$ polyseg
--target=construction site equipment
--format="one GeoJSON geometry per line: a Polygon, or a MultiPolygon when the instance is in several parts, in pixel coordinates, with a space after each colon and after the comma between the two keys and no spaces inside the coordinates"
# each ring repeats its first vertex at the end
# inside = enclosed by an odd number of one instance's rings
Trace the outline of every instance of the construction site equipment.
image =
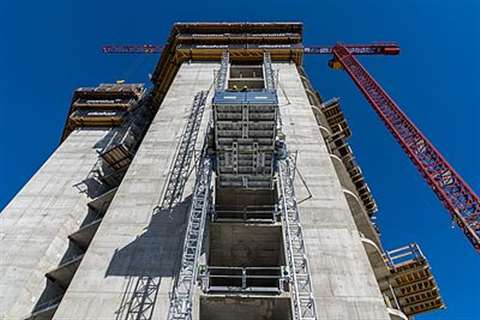
{"type": "Polygon", "coordinates": [[[413,243],[393,250],[386,251],[385,257],[390,268],[391,276],[389,280],[391,290],[386,290],[385,293],[389,300],[408,316],[412,316],[416,314],[435,309],[445,308],[435,280],[430,269],[429,263],[417,244],[413,243]]]}
{"type": "Polygon", "coordinates": [[[241,293],[280,293],[284,288],[283,284],[287,273],[280,267],[212,267],[208,266],[205,272],[203,284],[205,292],[213,292],[217,293],[226,292],[230,293],[234,292],[241,293]]]}
{"type": "Polygon", "coordinates": [[[277,109],[278,104],[276,94],[272,89],[274,85],[273,72],[271,68],[271,61],[267,54],[264,62],[265,80],[261,78],[262,84],[262,89],[256,90],[246,90],[242,92],[227,90],[226,80],[227,74],[233,66],[229,66],[229,56],[227,52],[223,56],[221,67],[218,73],[216,91],[213,101],[214,117],[214,128],[217,171],[219,182],[219,187],[227,188],[272,189],[273,163],[273,156],[275,144],[277,109]]]}
{"type": "Polygon", "coordinates": [[[231,208],[225,207],[220,209],[216,209],[212,217],[212,221],[217,222],[235,222],[258,223],[272,223],[277,221],[278,216],[275,211],[273,206],[245,206],[240,209],[236,208],[231,208]]]}
{"type": "MultiPolygon", "coordinates": [[[[144,44],[139,45],[106,45],[102,47],[102,52],[106,54],[161,54],[164,48],[164,45],[144,44]]],[[[398,45],[394,43],[378,43],[366,45],[362,44],[354,45],[347,45],[347,47],[353,54],[366,55],[396,55],[399,53],[400,49],[398,45]]],[[[324,45],[326,46],[317,45],[307,46],[304,47],[299,45],[298,47],[303,50],[303,54],[329,54],[333,53],[333,46],[324,45]]],[[[209,48],[209,45],[202,45],[203,48],[209,48]]],[[[215,45],[211,45],[210,48],[215,48],[215,45]]],[[[265,46],[265,50],[269,48],[265,46]]]]}
{"type": "Polygon", "coordinates": [[[287,158],[278,162],[278,188],[279,192],[280,206],[282,213],[282,218],[285,247],[289,268],[292,279],[292,302],[294,319],[301,319],[310,320],[317,319],[316,304],[314,299],[310,272],[300,219],[294,188],[295,165],[290,158],[287,158]]]}
{"type": "MultiPolygon", "coordinates": [[[[270,56],[266,53],[263,63],[264,87],[260,90],[247,90],[243,92],[226,91],[226,84],[231,66],[228,53],[224,53],[220,69],[217,74],[216,92],[213,99],[214,119],[213,124],[217,179],[216,194],[233,190],[241,193],[256,189],[273,192],[277,180],[278,211],[274,206],[249,206],[230,210],[223,208],[212,215],[213,221],[218,222],[223,219],[238,222],[244,222],[252,219],[264,223],[276,223],[279,215],[283,225],[285,251],[288,258],[288,267],[285,271],[282,266],[262,267],[228,266],[206,266],[201,276],[204,292],[253,293],[273,293],[278,294],[283,290],[292,292],[291,298],[292,312],[296,320],[313,320],[317,318],[309,271],[293,183],[295,169],[289,159],[282,159],[274,155],[277,137],[277,125],[280,121],[277,116],[278,102],[270,56]],[[278,168],[278,178],[274,180],[274,168],[278,168]]],[[[205,143],[200,159],[181,262],[180,271],[173,285],[168,319],[192,319],[192,297],[199,269],[199,257],[208,214],[213,207],[213,200],[210,196],[210,188],[213,172],[212,160],[205,143]]]]}
{"type": "Polygon", "coordinates": [[[218,72],[216,79],[216,85],[215,90],[218,92],[224,91],[226,89],[227,81],[229,66],[229,55],[228,51],[226,51],[222,53],[221,66],[218,72]]]}
{"type": "Polygon", "coordinates": [[[145,94],[146,90],[142,84],[101,84],[96,87],[82,87],[75,90],[70,107],[69,113],[62,137],[62,141],[75,129],[81,127],[116,127],[121,126],[129,114],[139,101],[145,94]]]}
{"type": "Polygon", "coordinates": [[[202,91],[195,95],[190,114],[183,132],[179,148],[178,148],[174,163],[171,169],[169,179],[160,209],[170,209],[181,201],[186,182],[188,180],[190,168],[201,123],[205,107],[206,100],[208,93],[207,91],[202,91]]]}
{"type": "Polygon", "coordinates": [[[333,48],[334,59],[332,65],[338,64],[346,71],[384,123],[423,177],[452,216],[453,221],[459,226],[476,250],[480,253],[480,199],[433,145],[370,74],[366,70],[353,55],[346,46],[338,45],[333,48]]]}
{"type": "Polygon", "coordinates": [[[213,172],[212,159],[207,153],[207,141],[205,141],[199,162],[193,196],[189,214],[189,219],[182,251],[182,255],[180,269],[172,290],[171,295],[168,319],[173,320],[185,319],[188,320],[192,318],[192,301],[193,291],[196,283],[198,271],[198,262],[201,251],[208,211],[211,210],[211,185],[213,172]]]}

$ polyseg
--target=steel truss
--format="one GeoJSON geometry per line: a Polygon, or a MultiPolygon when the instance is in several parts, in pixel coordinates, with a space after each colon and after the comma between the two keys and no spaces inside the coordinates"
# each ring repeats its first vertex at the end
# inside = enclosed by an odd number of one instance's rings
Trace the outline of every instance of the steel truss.
{"type": "Polygon", "coordinates": [[[345,46],[337,45],[333,50],[335,57],[350,76],[369,102],[376,112],[410,159],[438,197],[451,214],[453,219],[457,223],[476,250],[480,252],[480,199],[433,145],[413,123],[393,100],[372,77],[345,46]]]}
{"type": "Polygon", "coordinates": [[[188,119],[182,135],[181,140],[169,178],[160,209],[170,209],[179,203],[182,199],[185,186],[189,176],[189,172],[201,123],[206,103],[206,99],[208,95],[208,91],[201,91],[195,95],[190,115],[188,119]]]}
{"type": "Polygon", "coordinates": [[[316,306],[314,298],[310,272],[303,235],[298,207],[294,189],[294,176],[296,163],[292,163],[291,159],[287,157],[285,160],[278,160],[278,184],[280,208],[282,212],[282,219],[285,247],[287,257],[287,261],[292,280],[292,312],[294,320],[317,320],[316,306]]]}
{"type": "Polygon", "coordinates": [[[188,320],[192,319],[192,300],[198,272],[198,260],[201,253],[202,245],[206,224],[207,216],[211,207],[211,188],[213,169],[211,156],[207,154],[207,138],[205,141],[199,163],[193,196],[188,219],[188,224],[182,251],[182,258],[179,273],[176,279],[170,299],[170,304],[168,316],[168,320],[188,320]]]}

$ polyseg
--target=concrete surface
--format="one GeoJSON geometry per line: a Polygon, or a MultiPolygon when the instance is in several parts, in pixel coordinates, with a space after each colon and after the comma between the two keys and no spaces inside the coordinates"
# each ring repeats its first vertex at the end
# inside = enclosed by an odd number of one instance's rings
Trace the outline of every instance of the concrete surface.
{"type": "Polygon", "coordinates": [[[291,319],[290,298],[281,297],[261,297],[257,298],[247,297],[230,297],[226,298],[222,296],[202,296],[200,300],[200,319],[217,320],[263,320],[268,319],[283,320],[287,320],[291,319]]]}
{"type": "MultiPolygon", "coordinates": [[[[173,278],[178,267],[194,175],[189,178],[183,202],[169,211],[156,212],[155,207],[159,204],[185,123],[195,94],[211,86],[218,63],[185,63],[181,67],[145,137],[79,267],[53,319],[128,319],[133,318],[166,319],[173,278]]],[[[312,276],[319,320],[385,320],[389,316],[346,199],[313,113],[295,65],[288,63],[274,63],[274,69],[279,71],[279,82],[281,87],[278,91],[281,112],[289,150],[298,152],[298,166],[312,194],[312,198],[299,205],[312,276]]],[[[104,131],[86,131],[73,134],[52,157],[6,209],[2,216],[1,245],[7,249],[2,254],[2,263],[0,311],[6,310],[12,319],[17,319],[29,312],[42,290],[44,274],[57,266],[68,245],[67,236],[76,230],[86,214],[88,197],[70,187],[84,178],[93,164],[95,155],[92,145],[104,135],[104,131]]],[[[197,288],[194,304],[194,319],[286,319],[290,317],[289,300],[283,297],[271,298],[229,298],[200,296],[197,288]]],[[[299,178],[295,182],[298,201],[309,194],[299,178]]],[[[220,241],[233,242],[236,230],[228,230],[228,235],[218,233],[220,241]]],[[[206,111],[197,147],[202,143],[205,124],[210,111],[206,111]]],[[[224,257],[240,254],[231,245],[224,257]]],[[[264,233],[268,243],[273,238],[264,233]]],[[[211,94],[206,110],[210,110],[211,94]]]]}
{"type": "Polygon", "coordinates": [[[96,130],[76,130],[67,138],[6,207],[0,215],[0,319],[22,319],[28,315],[41,296],[46,284],[45,274],[58,266],[69,246],[68,235],[78,229],[88,212],[86,203],[91,199],[74,186],[86,178],[97,159],[96,150],[103,146],[107,130],[96,130]]]}
{"type": "Polygon", "coordinates": [[[257,267],[268,267],[281,266],[285,265],[283,248],[282,229],[280,224],[259,224],[261,225],[238,223],[210,223],[209,230],[208,265],[213,266],[257,267]]]}
{"type": "MultiPolygon", "coordinates": [[[[208,90],[213,81],[213,70],[219,66],[215,63],[186,63],[181,66],[172,85],[151,125],[112,202],[70,286],[53,319],[129,319],[141,315],[146,319],[166,319],[169,303],[168,295],[171,289],[172,279],[178,266],[186,223],[185,214],[189,206],[194,174],[190,177],[185,193],[186,197],[181,204],[173,208],[172,212],[154,210],[161,200],[161,196],[168,178],[169,169],[174,160],[175,152],[192,105],[195,94],[202,90],[208,90]],[[142,288],[144,282],[150,283],[147,291],[142,288]],[[145,298],[142,307],[137,305],[145,298]]],[[[204,124],[199,134],[197,147],[203,143],[204,124]]],[[[205,112],[204,121],[210,113],[205,112]]]]}
{"type": "MultiPolygon", "coordinates": [[[[290,153],[298,150],[298,167],[314,197],[300,204],[300,213],[313,281],[314,291],[319,319],[332,320],[342,319],[361,320],[372,320],[389,319],[386,308],[355,224],[344,195],[338,178],[332,163],[295,65],[286,63],[274,63],[274,69],[279,70],[279,79],[280,87],[278,91],[282,119],[290,153]]],[[[298,200],[302,199],[308,195],[300,179],[296,179],[295,184],[298,200]]]]}

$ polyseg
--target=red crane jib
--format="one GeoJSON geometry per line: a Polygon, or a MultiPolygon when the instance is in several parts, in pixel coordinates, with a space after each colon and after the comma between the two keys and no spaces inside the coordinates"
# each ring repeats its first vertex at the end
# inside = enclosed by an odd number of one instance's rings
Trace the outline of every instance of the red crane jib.
{"type": "Polygon", "coordinates": [[[353,55],[348,47],[341,45],[336,45],[332,50],[335,58],[349,75],[389,130],[435,193],[451,214],[453,219],[462,230],[476,250],[480,252],[480,202],[479,198],[432,144],[366,70],[353,55]]]}
{"type": "MultiPolygon", "coordinates": [[[[376,43],[372,44],[345,45],[351,53],[359,55],[395,55],[399,54],[400,50],[399,46],[394,43],[376,43]]],[[[107,45],[102,47],[102,52],[106,54],[160,54],[165,46],[159,45],[143,44],[141,45],[107,45]]],[[[303,47],[300,45],[292,45],[292,48],[303,48],[304,54],[332,54],[333,46],[307,46],[303,47]]],[[[202,45],[201,48],[215,48],[215,45],[207,46],[209,45],[202,45]]]]}

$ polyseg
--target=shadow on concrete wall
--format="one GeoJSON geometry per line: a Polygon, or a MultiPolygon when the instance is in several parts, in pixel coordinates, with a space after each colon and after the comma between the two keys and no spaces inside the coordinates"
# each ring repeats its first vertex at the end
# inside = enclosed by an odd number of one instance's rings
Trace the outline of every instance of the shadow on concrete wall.
{"type": "Polygon", "coordinates": [[[149,224],[136,239],[124,247],[115,251],[104,277],[121,276],[126,277],[126,282],[121,303],[116,313],[116,319],[151,319],[162,278],[174,278],[178,272],[187,221],[186,217],[191,201],[191,197],[189,197],[170,210],[155,210],[149,224]]]}
{"type": "MultiPolygon", "coordinates": [[[[102,138],[96,142],[93,148],[97,149],[97,151],[100,151],[104,149],[117,134],[118,134],[119,130],[118,128],[111,128],[107,134],[102,138]]],[[[83,127],[84,132],[87,129],[88,131],[88,128],[84,128],[83,127]]],[[[96,129],[91,129],[94,130],[96,129]]]]}

